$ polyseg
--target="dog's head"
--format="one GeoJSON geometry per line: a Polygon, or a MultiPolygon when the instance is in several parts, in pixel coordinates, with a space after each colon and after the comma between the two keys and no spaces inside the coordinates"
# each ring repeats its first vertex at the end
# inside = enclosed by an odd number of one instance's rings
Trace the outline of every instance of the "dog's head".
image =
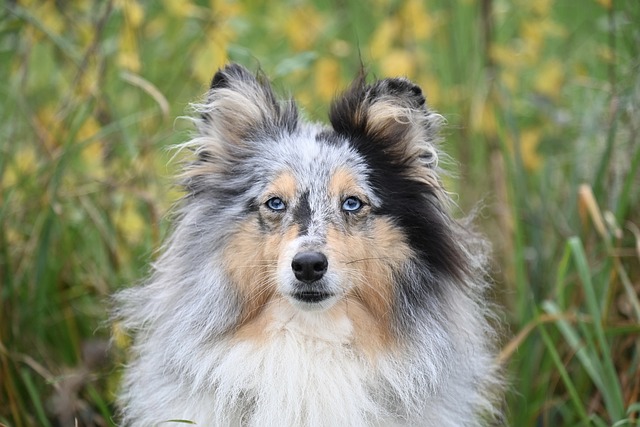
{"type": "MultiPolygon", "coordinates": [[[[441,117],[428,109],[420,87],[403,78],[386,79],[368,85],[362,77],[333,102],[330,113],[331,128],[301,121],[294,101],[277,99],[266,79],[254,75],[238,65],[229,65],[216,73],[205,101],[199,107],[198,135],[191,143],[198,158],[186,168],[183,181],[190,199],[196,199],[207,205],[206,214],[216,219],[215,230],[204,230],[220,241],[221,261],[242,303],[245,317],[254,316],[271,298],[282,298],[301,310],[325,310],[344,300],[354,301],[377,319],[389,318],[413,304],[424,304],[439,291],[441,280],[463,276],[466,263],[450,231],[451,222],[443,207],[447,199],[439,180],[435,139],[441,117]]],[[[204,220],[200,227],[209,227],[204,220]]]]}

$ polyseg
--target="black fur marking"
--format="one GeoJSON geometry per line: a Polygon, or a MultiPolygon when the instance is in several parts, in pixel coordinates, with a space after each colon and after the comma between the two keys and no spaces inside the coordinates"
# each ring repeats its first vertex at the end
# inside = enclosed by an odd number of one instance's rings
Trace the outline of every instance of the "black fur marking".
{"type": "Polygon", "coordinates": [[[422,113],[427,114],[425,100],[419,87],[404,79],[390,79],[379,81],[372,85],[366,85],[364,79],[360,79],[340,98],[333,103],[330,114],[330,120],[336,132],[349,140],[350,145],[363,156],[370,169],[369,180],[376,193],[383,201],[372,213],[390,217],[403,229],[410,245],[422,261],[428,265],[434,279],[425,285],[425,290],[431,292],[435,290],[439,283],[438,277],[453,277],[461,280],[470,270],[460,247],[454,240],[455,234],[451,228],[456,226],[444,210],[434,188],[423,182],[412,178],[408,159],[402,158],[401,154],[403,150],[394,149],[397,144],[407,143],[404,138],[409,126],[397,126],[392,129],[384,129],[385,133],[368,131],[367,114],[368,107],[374,104],[379,97],[396,99],[400,107],[416,109],[416,114],[422,113]]]}
{"type": "Polygon", "coordinates": [[[231,88],[233,80],[252,82],[256,80],[254,76],[245,68],[238,64],[232,63],[217,71],[211,81],[210,89],[231,88]]]}
{"type": "Polygon", "coordinates": [[[393,325],[399,335],[410,335],[416,328],[416,323],[421,322],[426,318],[432,317],[428,313],[438,313],[443,309],[436,307],[440,303],[438,298],[434,298],[434,295],[439,295],[442,289],[439,282],[438,278],[418,262],[414,260],[407,260],[408,265],[405,267],[403,272],[395,275],[394,280],[398,285],[395,289],[395,296],[396,304],[393,305],[394,316],[393,317],[394,321],[393,325]]]}
{"type": "Polygon", "coordinates": [[[335,132],[330,130],[326,130],[316,134],[315,138],[317,142],[323,142],[329,145],[334,146],[340,146],[346,143],[345,139],[335,132]]]}
{"type": "Polygon", "coordinates": [[[258,224],[261,232],[264,233],[268,233],[271,229],[271,228],[264,219],[262,215],[258,212],[258,224]]]}
{"type": "Polygon", "coordinates": [[[380,80],[370,87],[370,98],[374,99],[384,95],[388,95],[400,98],[409,102],[413,108],[418,108],[423,107],[427,103],[420,87],[405,79],[397,78],[388,79],[380,80]]]}
{"type": "Polygon", "coordinates": [[[370,182],[376,193],[382,200],[381,206],[375,209],[374,213],[392,218],[404,231],[410,245],[420,258],[428,264],[436,276],[442,274],[460,279],[464,275],[466,260],[453,238],[450,228],[453,224],[444,211],[432,187],[407,177],[402,167],[389,161],[387,153],[381,150],[372,150],[368,147],[375,145],[361,139],[354,141],[353,145],[365,158],[370,168],[370,182]]]}
{"type": "Polygon", "coordinates": [[[293,213],[294,222],[298,224],[300,228],[299,233],[300,236],[306,235],[308,233],[308,229],[312,214],[309,202],[309,191],[302,194],[298,203],[293,213]]]}
{"type": "Polygon", "coordinates": [[[246,208],[247,212],[254,213],[259,211],[260,205],[260,204],[257,199],[253,198],[246,204],[246,208]]]}
{"type": "Polygon", "coordinates": [[[342,97],[335,99],[331,107],[329,117],[334,130],[339,135],[343,135],[349,138],[361,134],[365,134],[366,117],[361,118],[354,115],[361,104],[365,103],[367,92],[364,81],[364,76],[354,81],[351,87],[342,97]]]}

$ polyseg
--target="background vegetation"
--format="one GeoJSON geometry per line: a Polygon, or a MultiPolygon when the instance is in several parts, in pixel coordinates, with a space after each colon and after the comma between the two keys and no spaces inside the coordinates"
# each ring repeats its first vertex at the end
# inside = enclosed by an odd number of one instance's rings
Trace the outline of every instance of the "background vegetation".
{"type": "Polygon", "coordinates": [[[505,406],[512,426],[639,426],[640,288],[640,6],[636,0],[458,0],[375,0],[193,1],[91,0],[59,1],[13,0],[0,5],[0,371],[0,426],[114,425],[112,400],[123,350],[107,350],[107,339],[113,331],[121,348],[124,338],[106,322],[108,295],[141,279],[166,229],[165,213],[180,194],[170,183],[174,165],[167,147],[188,137],[189,123],[178,118],[205,89],[215,69],[231,59],[266,72],[277,87],[290,89],[311,119],[323,120],[331,97],[349,82],[363,62],[373,76],[407,75],[424,87],[429,103],[448,118],[444,148],[458,161],[457,178],[447,182],[465,213],[482,201],[478,224],[494,243],[496,296],[505,306],[504,321],[507,325],[501,357],[512,383],[505,406]]]}

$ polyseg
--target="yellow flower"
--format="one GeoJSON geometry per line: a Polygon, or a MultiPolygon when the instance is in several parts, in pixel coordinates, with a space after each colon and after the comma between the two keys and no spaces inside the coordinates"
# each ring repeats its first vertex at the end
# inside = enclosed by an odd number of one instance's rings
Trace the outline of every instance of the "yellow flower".
{"type": "Polygon", "coordinates": [[[381,23],[376,30],[371,38],[370,45],[369,43],[371,55],[375,59],[380,59],[385,57],[388,53],[394,41],[398,37],[400,26],[400,22],[395,18],[389,18],[381,23]]]}
{"type": "Polygon", "coordinates": [[[114,222],[117,228],[127,242],[137,243],[142,239],[144,231],[147,229],[147,222],[141,215],[136,205],[135,201],[131,198],[126,198],[121,208],[114,217],[114,222]]]}
{"type": "Polygon", "coordinates": [[[291,15],[286,21],[284,29],[286,36],[290,40],[294,50],[299,51],[309,50],[314,46],[318,37],[323,27],[323,18],[317,10],[313,6],[307,5],[296,7],[291,15]]]}
{"type": "Polygon", "coordinates": [[[179,17],[187,17],[195,15],[195,7],[190,0],[163,0],[163,4],[168,13],[171,15],[179,17]]]}
{"type": "Polygon", "coordinates": [[[340,65],[335,59],[328,57],[319,59],[316,63],[314,77],[316,92],[322,100],[327,101],[334,97],[340,84],[340,65]]]}
{"type": "Polygon", "coordinates": [[[78,131],[77,136],[77,141],[84,141],[92,138],[98,133],[100,129],[100,125],[94,117],[89,117],[82,125],[78,131]]]}
{"type": "Polygon", "coordinates": [[[522,37],[523,45],[522,53],[524,54],[524,57],[529,64],[536,63],[539,59],[540,53],[544,43],[545,31],[544,25],[541,24],[541,21],[529,21],[522,24],[520,32],[522,37]]]}
{"type": "Polygon", "coordinates": [[[495,112],[495,106],[483,96],[479,97],[475,95],[471,111],[470,118],[471,119],[470,126],[473,131],[478,132],[488,138],[496,137],[498,127],[495,112]]]}
{"type": "Polygon", "coordinates": [[[407,0],[401,11],[401,15],[403,19],[405,30],[409,31],[411,38],[415,38],[417,40],[424,40],[430,37],[434,28],[434,20],[430,14],[428,14],[424,6],[423,1],[419,0],[407,0]]]}
{"type": "Polygon", "coordinates": [[[75,31],[79,39],[79,43],[82,47],[84,49],[88,48],[94,41],[95,35],[95,28],[92,22],[86,21],[82,21],[78,23],[75,31]]]}
{"type": "Polygon", "coordinates": [[[518,52],[514,49],[510,47],[496,44],[491,44],[489,55],[497,64],[507,68],[516,69],[522,66],[522,59],[518,52]]]}
{"type": "Polygon", "coordinates": [[[438,104],[442,98],[441,92],[441,87],[436,78],[432,76],[425,76],[419,83],[422,89],[427,101],[428,105],[437,109],[438,104]]]}
{"type": "Polygon", "coordinates": [[[564,73],[563,64],[558,60],[549,60],[541,66],[540,71],[537,75],[534,81],[534,88],[540,93],[550,98],[554,99],[558,97],[564,81],[564,73]]]}
{"type": "Polygon", "coordinates": [[[615,57],[614,51],[608,46],[606,45],[602,45],[597,48],[596,53],[599,58],[606,63],[611,63],[614,61],[615,57]]]}
{"type": "Polygon", "coordinates": [[[92,140],[100,130],[100,125],[94,117],[89,117],[80,128],[77,135],[77,139],[79,142],[84,144],[80,154],[85,170],[93,177],[97,179],[103,179],[106,175],[103,162],[103,151],[102,142],[99,140],[92,140]]]}
{"type": "Polygon", "coordinates": [[[66,30],[66,26],[61,14],[56,7],[56,2],[52,1],[45,1],[35,8],[32,12],[38,21],[50,32],[57,35],[61,35],[66,30]]]}
{"type": "Polygon", "coordinates": [[[136,73],[140,72],[141,64],[139,54],[137,35],[137,31],[144,19],[144,11],[141,5],[136,0],[120,0],[117,5],[121,7],[125,22],[123,30],[120,36],[120,41],[117,62],[120,67],[126,70],[136,73]]]}
{"type": "Polygon", "coordinates": [[[296,94],[296,102],[301,106],[303,110],[312,111],[316,101],[310,92],[305,90],[296,94]]]}
{"type": "Polygon", "coordinates": [[[126,25],[134,28],[138,28],[141,24],[144,18],[144,10],[142,6],[135,0],[122,0],[121,5],[126,25]]]}
{"type": "MultiPolygon", "coordinates": [[[[244,12],[244,7],[236,1],[230,0],[210,0],[210,8],[214,12],[216,16],[220,16],[228,18],[240,15],[244,12]]],[[[180,4],[181,0],[174,0],[180,4]]]]}
{"type": "Polygon", "coordinates": [[[120,38],[120,48],[118,53],[117,62],[120,67],[126,70],[136,73],[140,72],[141,64],[139,56],[137,38],[135,30],[131,27],[125,26],[120,38]]]}
{"type": "Polygon", "coordinates": [[[415,74],[416,64],[415,58],[413,54],[405,50],[401,50],[397,49],[390,52],[381,59],[380,63],[380,67],[382,75],[391,77],[400,76],[405,76],[410,77],[415,74]]]}
{"type": "Polygon", "coordinates": [[[331,42],[330,50],[332,54],[338,57],[345,58],[350,55],[352,50],[351,45],[347,41],[338,39],[331,42]]]}
{"type": "Polygon", "coordinates": [[[85,72],[81,74],[77,85],[74,89],[76,94],[79,98],[84,98],[95,94],[99,92],[98,82],[100,81],[99,74],[99,68],[95,58],[89,58],[86,65],[85,72]]]}
{"type": "Polygon", "coordinates": [[[13,159],[13,162],[8,162],[7,166],[0,182],[3,188],[8,188],[17,184],[21,177],[25,175],[33,175],[37,168],[37,157],[32,148],[28,147],[23,147],[15,152],[13,159]]]}
{"type": "Polygon", "coordinates": [[[122,326],[121,322],[112,322],[112,334],[113,340],[117,348],[124,349],[128,348],[131,343],[131,339],[122,326]]]}
{"type": "Polygon", "coordinates": [[[37,111],[35,119],[35,123],[38,128],[39,134],[48,150],[52,151],[58,148],[60,144],[60,140],[64,136],[58,134],[60,130],[60,121],[56,116],[57,110],[54,106],[48,105],[37,111]]]}
{"type": "Polygon", "coordinates": [[[522,161],[525,168],[529,171],[535,171],[539,169],[542,164],[542,158],[537,150],[540,140],[541,134],[538,129],[529,129],[522,132],[520,140],[520,146],[522,161]]]}
{"type": "Polygon", "coordinates": [[[228,60],[228,55],[227,50],[230,43],[235,39],[236,35],[228,25],[224,24],[214,29],[210,29],[207,33],[207,37],[204,37],[202,43],[197,49],[193,57],[195,58],[192,65],[192,71],[196,79],[201,82],[209,82],[217,68],[224,65],[228,60]]]}
{"type": "Polygon", "coordinates": [[[539,15],[544,16],[548,15],[553,2],[553,0],[537,0],[528,2],[533,12],[539,15]]]}

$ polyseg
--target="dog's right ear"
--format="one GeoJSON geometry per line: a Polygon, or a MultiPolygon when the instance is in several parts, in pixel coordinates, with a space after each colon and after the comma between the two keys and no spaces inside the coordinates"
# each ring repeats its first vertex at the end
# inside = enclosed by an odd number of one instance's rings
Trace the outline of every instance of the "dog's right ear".
{"type": "Polygon", "coordinates": [[[211,176],[218,174],[225,174],[237,170],[236,165],[250,157],[264,151],[264,146],[284,135],[294,133],[298,127],[298,111],[293,100],[283,101],[277,99],[266,78],[261,75],[256,76],[240,65],[229,64],[216,72],[203,102],[191,106],[200,117],[195,120],[198,135],[181,146],[191,148],[197,158],[186,164],[181,176],[183,185],[189,194],[197,194],[204,188],[211,185],[211,176]]]}
{"type": "Polygon", "coordinates": [[[281,101],[277,99],[266,78],[261,75],[255,76],[245,68],[237,64],[230,64],[217,71],[212,80],[210,88],[206,96],[206,102],[197,106],[202,118],[199,128],[200,136],[211,138],[213,144],[230,144],[240,147],[252,141],[257,141],[275,137],[280,134],[294,132],[298,125],[298,111],[293,101],[281,101]]]}

